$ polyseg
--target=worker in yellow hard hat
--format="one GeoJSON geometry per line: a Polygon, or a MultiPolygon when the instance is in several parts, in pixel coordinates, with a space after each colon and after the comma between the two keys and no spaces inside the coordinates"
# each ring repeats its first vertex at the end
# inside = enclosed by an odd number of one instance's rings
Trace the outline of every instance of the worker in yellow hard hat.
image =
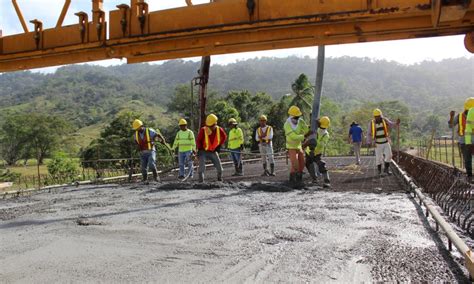
{"type": "Polygon", "coordinates": [[[267,116],[262,114],[259,118],[259,126],[256,131],[255,136],[255,140],[258,142],[260,154],[261,154],[264,172],[263,172],[262,176],[275,176],[275,169],[273,149],[273,142],[272,144],[273,136],[273,127],[267,124],[267,116]],[[270,165],[270,172],[268,169],[268,165],[270,165]]]}
{"type": "Polygon", "coordinates": [[[178,179],[183,179],[187,177],[193,178],[193,156],[196,152],[196,146],[195,137],[193,131],[187,128],[187,122],[184,118],[180,119],[178,124],[180,129],[177,133],[172,147],[174,151],[177,147],[178,149],[179,172],[178,179]],[[185,168],[186,164],[188,167],[188,173],[185,173],[185,168]]]}
{"type": "Polygon", "coordinates": [[[465,100],[463,112],[462,112],[455,116],[455,112],[453,111],[450,112],[449,127],[452,129],[457,125],[458,146],[463,156],[464,165],[465,167],[467,176],[470,181],[472,178],[472,156],[471,151],[467,145],[465,141],[466,137],[466,130],[467,118],[469,110],[474,107],[474,97],[470,97],[465,100]]]}
{"type": "Polygon", "coordinates": [[[306,155],[306,167],[314,183],[318,183],[317,177],[314,166],[314,162],[318,167],[319,173],[321,173],[323,177],[323,187],[330,187],[330,181],[328,171],[326,167],[326,162],[322,160],[322,156],[325,154],[325,150],[330,137],[329,134],[328,129],[330,125],[330,120],[328,116],[324,116],[317,120],[319,127],[316,134],[316,146],[313,151],[313,155],[310,154],[311,150],[309,145],[309,140],[306,140],[304,144],[306,155]]]}
{"type": "Polygon", "coordinates": [[[151,128],[145,127],[142,121],[138,119],[135,119],[132,124],[132,126],[135,132],[133,137],[139,148],[140,152],[141,170],[142,174],[143,182],[147,183],[147,177],[149,168],[152,172],[154,181],[160,181],[158,174],[156,166],[156,153],[155,142],[157,141],[166,145],[166,141],[159,131],[157,131],[151,128]]]}
{"type": "Polygon", "coordinates": [[[381,110],[377,108],[373,110],[373,115],[374,117],[369,124],[368,128],[367,143],[373,146],[375,145],[376,161],[377,168],[379,176],[387,175],[391,175],[390,166],[391,161],[392,157],[392,151],[391,147],[390,130],[401,123],[399,119],[394,123],[385,117],[383,115],[381,110]],[[382,164],[384,164],[384,171],[382,174],[382,164]]]}
{"type": "Polygon", "coordinates": [[[305,138],[309,132],[309,128],[305,121],[303,120],[302,116],[303,114],[300,109],[296,106],[291,106],[288,111],[289,116],[287,120],[284,125],[284,129],[286,138],[286,148],[288,151],[289,158],[291,162],[290,177],[290,184],[298,186],[301,186],[303,182],[303,176],[302,176],[305,165],[305,160],[304,153],[302,148],[302,144],[305,138]]]}
{"type": "Polygon", "coordinates": [[[235,172],[232,176],[243,176],[243,173],[242,152],[244,145],[244,135],[242,129],[238,127],[238,121],[234,118],[230,118],[228,122],[229,128],[230,128],[228,138],[228,148],[230,152],[235,168],[235,172]]]}
{"type": "Polygon", "coordinates": [[[215,114],[209,114],[206,118],[204,126],[199,131],[196,143],[198,151],[199,163],[199,167],[198,171],[199,177],[199,182],[204,182],[204,173],[206,169],[206,161],[207,159],[211,160],[217,171],[217,180],[222,182],[222,176],[223,170],[218,152],[219,152],[222,145],[226,142],[227,136],[223,128],[222,128],[217,125],[218,119],[215,114]]]}

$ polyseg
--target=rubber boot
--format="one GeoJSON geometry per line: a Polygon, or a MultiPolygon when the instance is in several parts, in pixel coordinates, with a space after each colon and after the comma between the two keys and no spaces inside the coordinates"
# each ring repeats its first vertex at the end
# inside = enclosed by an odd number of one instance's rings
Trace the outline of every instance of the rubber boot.
{"type": "Polygon", "coordinates": [[[154,181],[156,182],[160,182],[160,177],[159,177],[156,169],[154,170],[152,170],[153,176],[154,181]]]}
{"type": "Polygon", "coordinates": [[[269,174],[267,168],[267,164],[265,163],[263,164],[264,172],[262,175],[263,176],[268,176],[269,174]]]}
{"type": "Polygon", "coordinates": [[[238,167],[238,172],[237,170],[238,176],[242,176],[244,175],[243,172],[243,163],[241,162],[238,167]]]}
{"type": "Polygon", "coordinates": [[[382,177],[382,165],[377,165],[378,173],[379,178],[381,175],[382,177]]]}
{"type": "Polygon", "coordinates": [[[275,176],[275,164],[273,163],[271,164],[270,165],[270,176],[275,176]]]}
{"type": "Polygon", "coordinates": [[[222,173],[218,173],[217,176],[217,181],[222,182],[223,181],[222,177],[222,173]]]}
{"type": "Polygon", "coordinates": [[[290,186],[294,186],[296,182],[296,178],[295,173],[290,173],[289,180],[289,182],[290,186]]]}
{"type": "Polygon", "coordinates": [[[332,187],[331,186],[328,172],[324,172],[326,173],[323,173],[324,183],[323,182],[323,187],[328,188],[332,187]]]}
{"type": "Polygon", "coordinates": [[[231,175],[234,176],[238,176],[239,174],[239,169],[238,165],[234,165],[235,169],[235,172],[231,175]]]}
{"type": "Polygon", "coordinates": [[[303,177],[303,173],[301,172],[297,172],[299,173],[296,173],[295,177],[296,183],[296,187],[300,188],[304,187],[303,177]]]}
{"type": "Polygon", "coordinates": [[[385,165],[384,170],[385,174],[389,175],[393,175],[392,174],[390,170],[390,163],[386,162],[385,161],[385,165]]]}

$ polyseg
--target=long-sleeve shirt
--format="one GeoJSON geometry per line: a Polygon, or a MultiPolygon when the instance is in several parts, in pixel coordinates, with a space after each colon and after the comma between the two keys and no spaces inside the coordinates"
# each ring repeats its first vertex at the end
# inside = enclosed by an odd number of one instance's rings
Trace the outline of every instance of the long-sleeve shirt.
{"type": "MultiPolygon", "coordinates": [[[[205,142],[205,135],[204,130],[205,132],[206,127],[202,127],[199,131],[198,136],[196,141],[196,145],[198,150],[205,150],[204,146],[205,142]]],[[[219,127],[220,135],[220,141],[219,146],[224,145],[225,142],[227,138],[227,136],[223,128],[221,127],[219,127]]],[[[214,141],[217,132],[215,131],[209,135],[209,139],[210,141],[214,141]]]]}
{"type": "Polygon", "coordinates": [[[196,149],[196,145],[194,133],[189,129],[185,129],[187,130],[179,130],[175,138],[172,149],[175,150],[177,147],[179,152],[186,152],[191,151],[196,149]]]}
{"type": "Polygon", "coordinates": [[[232,128],[229,132],[228,139],[228,148],[234,150],[240,148],[244,143],[244,136],[243,132],[241,128],[235,127],[236,128],[232,128]]]}
{"type": "MultiPolygon", "coordinates": [[[[369,123],[368,127],[367,142],[368,144],[372,144],[373,141],[374,143],[372,136],[372,121],[373,121],[372,119],[369,123]]],[[[389,130],[395,127],[396,125],[397,124],[384,117],[383,119],[387,125],[388,130],[389,130]]],[[[387,139],[389,138],[388,136],[387,139]]]]}

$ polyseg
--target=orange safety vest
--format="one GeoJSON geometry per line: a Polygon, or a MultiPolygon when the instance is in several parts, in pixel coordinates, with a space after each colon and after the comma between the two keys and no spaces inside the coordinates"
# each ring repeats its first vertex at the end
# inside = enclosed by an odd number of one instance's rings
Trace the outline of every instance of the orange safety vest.
{"type": "Polygon", "coordinates": [[[139,146],[141,151],[146,150],[152,150],[153,148],[153,144],[150,138],[150,135],[149,128],[146,128],[145,131],[145,139],[142,140],[140,136],[138,131],[135,132],[135,140],[136,142],[139,146]]]}
{"type": "Polygon", "coordinates": [[[209,137],[212,132],[212,131],[209,127],[205,126],[204,129],[204,133],[205,137],[204,146],[205,151],[214,151],[221,143],[221,138],[220,127],[217,126],[216,129],[216,135],[211,145],[210,140],[210,138],[209,137]]]}
{"type": "MultiPolygon", "coordinates": [[[[266,133],[265,132],[265,137],[268,137],[270,133],[271,127],[272,126],[267,126],[266,133]]],[[[259,137],[262,137],[263,135],[262,129],[260,126],[257,130],[259,137]]],[[[270,141],[270,139],[265,139],[265,143],[267,143],[267,145],[270,141]]],[[[263,142],[263,139],[260,139],[260,143],[263,142]]]]}
{"type": "Polygon", "coordinates": [[[460,136],[464,136],[465,132],[466,124],[466,116],[464,112],[459,115],[458,128],[458,133],[460,136]]]}
{"type": "MultiPolygon", "coordinates": [[[[375,125],[375,121],[373,118],[371,127],[372,133],[371,133],[372,135],[372,139],[375,139],[376,133],[375,125]]],[[[385,121],[385,119],[382,119],[383,128],[385,137],[388,137],[389,133],[388,134],[388,129],[387,125],[385,121]]]]}

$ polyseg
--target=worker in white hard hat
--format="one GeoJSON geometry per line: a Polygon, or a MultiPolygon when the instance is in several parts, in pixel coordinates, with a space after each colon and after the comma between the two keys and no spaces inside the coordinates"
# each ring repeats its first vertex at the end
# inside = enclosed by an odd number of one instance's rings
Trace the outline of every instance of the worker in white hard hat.
{"type": "Polygon", "coordinates": [[[259,118],[259,126],[256,131],[255,135],[255,139],[258,143],[259,149],[261,155],[264,172],[263,172],[262,176],[275,176],[275,165],[274,160],[273,145],[272,141],[274,132],[273,131],[273,127],[267,124],[267,116],[262,114],[259,118]],[[268,171],[268,165],[271,168],[268,171]]]}
{"type": "Polygon", "coordinates": [[[367,144],[374,146],[375,144],[376,163],[379,176],[391,175],[390,165],[392,158],[392,154],[390,134],[390,130],[401,123],[399,119],[394,123],[385,117],[383,115],[381,110],[377,108],[373,110],[373,114],[374,118],[370,122],[368,127],[367,144]],[[384,164],[384,171],[382,174],[382,164],[384,164]]]}
{"type": "Polygon", "coordinates": [[[206,161],[208,158],[212,162],[216,169],[217,173],[217,180],[222,182],[222,176],[223,170],[219,155],[220,148],[226,142],[227,136],[223,128],[219,127],[217,124],[218,120],[217,116],[213,114],[209,114],[206,119],[205,124],[200,130],[197,138],[196,143],[198,151],[199,163],[199,167],[198,171],[199,177],[199,182],[204,182],[204,173],[206,169],[206,161]]]}
{"type": "Polygon", "coordinates": [[[313,183],[317,183],[318,181],[314,166],[314,162],[318,166],[318,170],[323,176],[323,187],[330,187],[330,181],[328,171],[326,167],[326,162],[322,160],[322,157],[325,153],[326,147],[330,138],[329,134],[328,129],[330,125],[330,119],[326,116],[322,116],[318,121],[319,129],[317,130],[316,137],[317,141],[316,146],[313,151],[313,155],[311,155],[311,148],[309,145],[310,142],[308,138],[303,145],[305,149],[306,157],[305,161],[306,167],[312,179],[313,183]]]}
{"type": "Polygon", "coordinates": [[[195,137],[193,131],[187,128],[187,121],[183,118],[181,118],[178,124],[180,129],[177,133],[172,147],[173,151],[178,147],[178,152],[179,172],[178,179],[183,179],[186,177],[192,178],[194,173],[193,166],[193,156],[196,152],[196,146],[195,137]],[[185,166],[188,166],[188,171],[189,172],[185,173],[185,166]]]}
{"type": "Polygon", "coordinates": [[[148,127],[145,127],[142,121],[136,118],[133,122],[132,126],[135,131],[134,137],[133,137],[139,148],[140,152],[141,169],[143,181],[146,183],[147,181],[148,170],[150,169],[152,172],[154,181],[159,181],[160,179],[157,172],[156,163],[156,153],[155,142],[157,141],[161,143],[166,144],[166,140],[160,133],[153,129],[148,127]]]}
{"type": "Polygon", "coordinates": [[[238,121],[234,118],[230,118],[228,122],[229,128],[230,128],[228,136],[228,148],[230,152],[235,168],[235,172],[232,176],[243,176],[243,170],[242,155],[241,151],[243,150],[244,146],[244,135],[242,129],[238,125],[238,121]]]}

